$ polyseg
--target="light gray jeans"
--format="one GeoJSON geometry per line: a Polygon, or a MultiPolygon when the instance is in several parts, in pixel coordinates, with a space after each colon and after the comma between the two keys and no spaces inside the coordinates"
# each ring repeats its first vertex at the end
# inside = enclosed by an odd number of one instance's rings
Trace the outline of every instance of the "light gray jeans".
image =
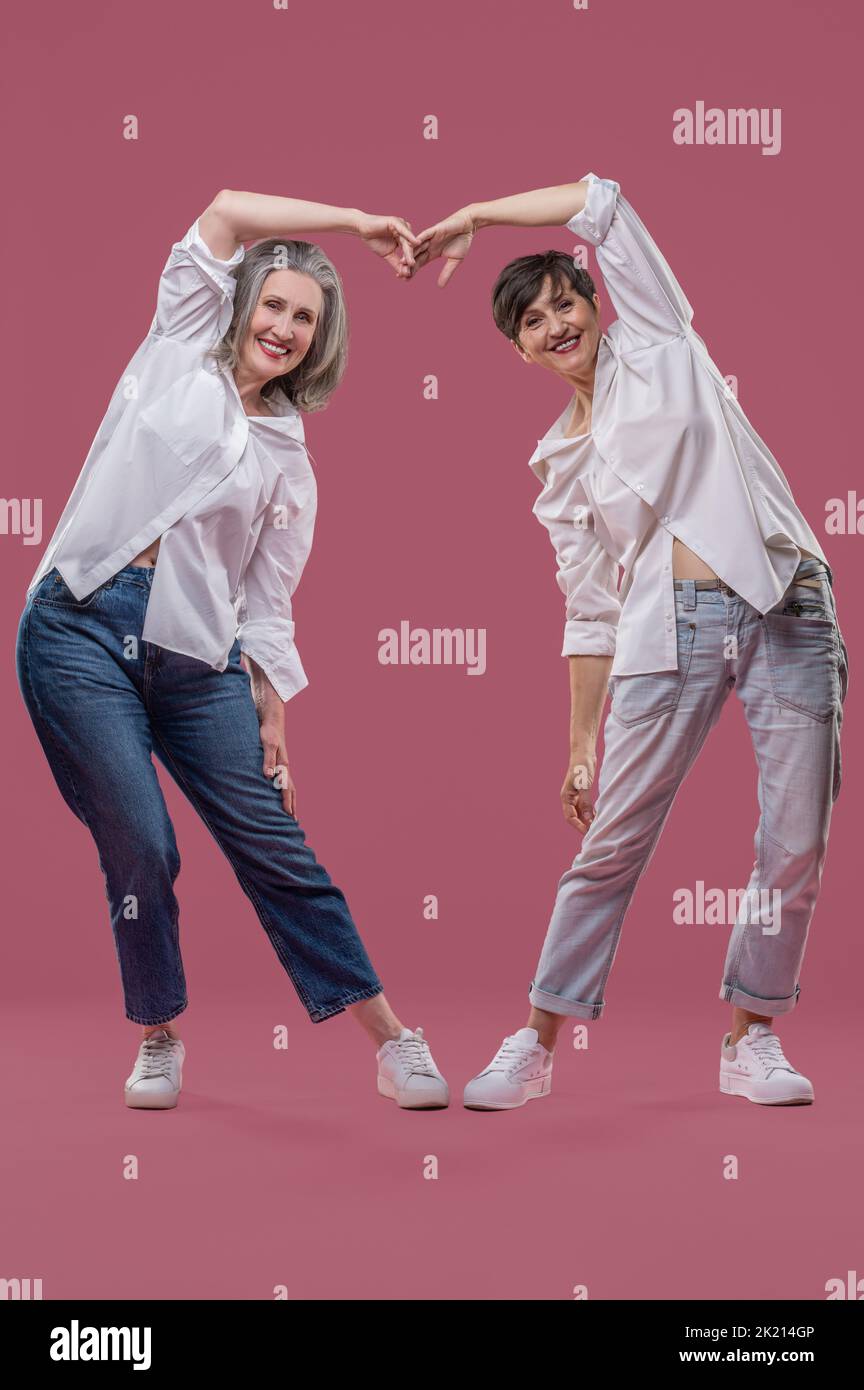
{"type": "Polygon", "coordinates": [[[768,1017],[792,1011],[798,1001],[800,968],[821,879],[831,814],[841,783],[840,732],[848,683],[848,656],[837,618],[830,567],[808,556],[801,563],[782,600],[764,616],[721,581],[675,580],[679,670],[610,678],[611,707],[604,726],[605,750],[596,784],[595,815],[571,868],[562,876],[529,998],[538,1009],[591,1020],[601,1016],[607,979],[616,954],[624,917],[640,876],[648,864],[674,800],[734,686],[742,702],[756,755],[760,816],[755,837],[756,859],[748,886],[737,895],[735,914],[717,919],[733,922],[719,998],[768,1017]],[[800,585],[799,578],[817,575],[820,587],[800,585]]]}

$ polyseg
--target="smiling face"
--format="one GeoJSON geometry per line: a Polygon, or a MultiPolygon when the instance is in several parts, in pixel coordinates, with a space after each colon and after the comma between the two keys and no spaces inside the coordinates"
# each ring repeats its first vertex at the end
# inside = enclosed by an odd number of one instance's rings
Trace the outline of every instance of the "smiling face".
{"type": "Polygon", "coordinates": [[[270,273],[266,278],[241,351],[238,375],[249,381],[259,381],[262,385],[275,377],[286,375],[298,365],[310,348],[323,305],[323,293],[315,278],[290,269],[279,269],[270,273]]]}
{"type": "Polygon", "coordinates": [[[583,381],[592,374],[601,336],[599,315],[600,299],[595,292],[591,304],[570,285],[562,282],[557,293],[553,292],[551,276],[546,275],[540,293],[523,312],[519,325],[518,341],[512,344],[524,361],[536,363],[571,381],[583,381]]]}

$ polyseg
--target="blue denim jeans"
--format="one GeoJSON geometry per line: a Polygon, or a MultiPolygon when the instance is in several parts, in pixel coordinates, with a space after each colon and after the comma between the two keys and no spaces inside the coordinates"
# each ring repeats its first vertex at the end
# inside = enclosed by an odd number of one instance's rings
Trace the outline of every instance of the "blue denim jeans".
{"type": "MultiPolygon", "coordinates": [[[[675,580],[678,670],[610,678],[611,707],[604,726],[604,753],[597,782],[594,817],[572,866],[561,879],[529,998],[538,1009],[585,1019],[599,1019],[623,921],[638,881],[648,864],[677,793],[734,688],[742,702],[757,760],[760,815],[755,837],[756,858],[747,888],[739,894],[731,932],[719,998],[751,1011],[771,1016],[791,1011],[798,1001],[800,972],[809,926],[819,890],[831,815],[841,783],[840,732],[848,683],[848,656],[837,618],[831,569],[809,556],[802,561],[782,600],[763,616],[720,580],[701,588],[694,580],[675,580]],[[811,575],[819,578],[818,588],[795,582],[811,575]],[[776,925],[765,902],[779,905],[776,925]]],[[[692,859],[679,875],[684,884],[691,878],[692,859]]]]}
{"type": "Polygon", "coordinates": [[[49,570],[28,598],[18,628],[16,659],[19,688],[65,802],[93,834],[104,878],[128,1019],[144,1026],[167,1022],[187,1008],[187,991],[179,943],[179,907],[173,886],[181,865],[175,835],[150,753],[155,753],[194,807],[225,854],[312,1021],[317,1023],[383,991],[342,895],[307,844],[298,821],[283,809],[280,789],[263,773],[263,752],[249,675],[240,662],[240,642],[235,642],[223,673],[201,661],[143,641],[140,636],[155,569],[129,565],[78,602],[55,569],[49,570]]]}

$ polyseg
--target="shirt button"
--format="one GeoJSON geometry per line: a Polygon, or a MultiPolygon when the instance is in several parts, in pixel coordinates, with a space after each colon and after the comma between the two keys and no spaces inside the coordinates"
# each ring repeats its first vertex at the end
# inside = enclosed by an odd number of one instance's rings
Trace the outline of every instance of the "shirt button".
{"type": "Polygon", "coordinates": [[[664,515],[663,520],[664,523],[668,523],[670,519],[668,515],[664,515]]]}
{"type": "Polygon", "coordinates": [[[641,483],[637,483],[639,484],[636,484],[636,489],[639,490],[643,490],[645,485],[641,483]]]}

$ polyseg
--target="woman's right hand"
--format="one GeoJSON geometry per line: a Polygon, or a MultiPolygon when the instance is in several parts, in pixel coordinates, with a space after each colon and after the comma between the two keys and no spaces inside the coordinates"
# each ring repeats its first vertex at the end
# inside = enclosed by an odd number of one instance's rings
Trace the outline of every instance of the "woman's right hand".
{"type": "Polygon", "coordinates": [[[429,261],[441,256],[446,259],[437,283],[440,288],[445,286],[469,251],[473,237],[477,229],[468,208],[462,208],[441,221],[418,233],[419,246],[415,249],[415,268],[419,269],[429,261]]]}
{"type": "Polygon", "coordinates": [[[596,753],[592,750],[573,750],[561,794],[562,808],[565,820],[574,828],[586,834],[595,816],[592,792],[591,791],[596,776],[596,753]]]}
{"type": "Polygon", "coordinates": [[[415,270],[414,249],[420,240],[413,232],[408,221],[398,216],[379,216],[358,212],[357,217],[356,233],[374,253],[388,262],[400,278],[410,279],[415,270]]]}

